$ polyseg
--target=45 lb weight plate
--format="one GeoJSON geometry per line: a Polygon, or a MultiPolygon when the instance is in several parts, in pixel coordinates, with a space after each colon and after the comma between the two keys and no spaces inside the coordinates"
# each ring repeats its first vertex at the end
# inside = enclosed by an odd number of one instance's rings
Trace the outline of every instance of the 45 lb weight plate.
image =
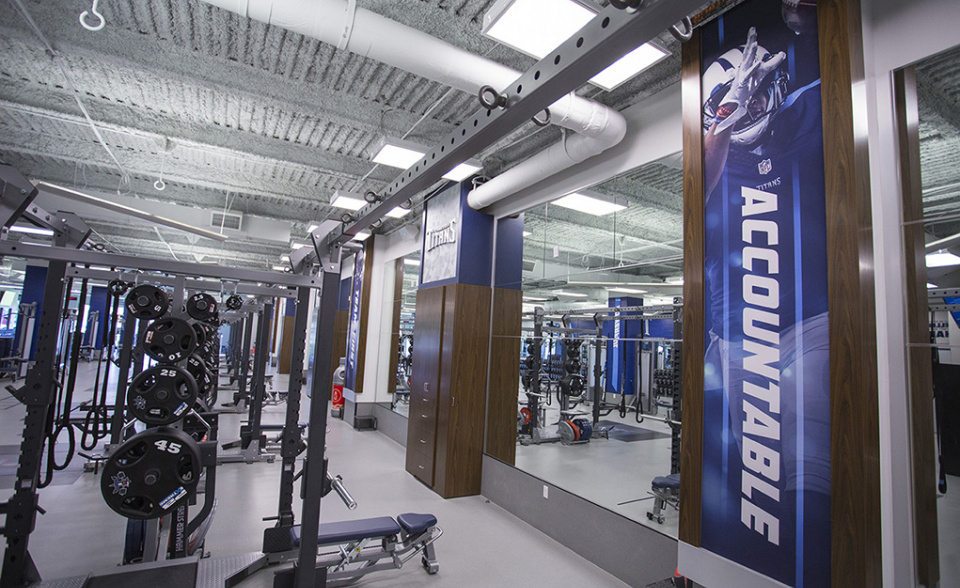
{"type": "Polygon", "coordinates": [[[188,434],[175,429],[160,427],[139,433],[116,448],[104,466],[101,481],[101,492],[108,506],[117,513],[131,519],[146,520],[161,517],[185,503],[195,493],[202,467],[200,447],[188,434]]]}
{"type": "Polygon", "coordinates": [[[197,345],[197,335],[193,328],[187,321],[174,317],[167,317],[155,321],[149,325],[144,333],[142,344],[145,353],[157,361],[173,363],[180,361],[189,356],[195,349],[197,345]]]}
{"type": "Polygon", "coordinates": [[[136,317],[142,319],[154,319],[163,316],[167,311],[170,305],[170,300],[166,293],[161,289],[155,286],[149,285],[141,285],[134,288],[127,296],[125,303],[127,310],[136,317]]]}
{"type": "Polygon", "coordinates": [[[140,373],[132,380],[128,393],[128,409],[135,418],[149,425],[166,425],[178,421],[194,405],[199,393],[199,387],[195,378],[185,369],[170,365],[155,366],[140,373]]]}

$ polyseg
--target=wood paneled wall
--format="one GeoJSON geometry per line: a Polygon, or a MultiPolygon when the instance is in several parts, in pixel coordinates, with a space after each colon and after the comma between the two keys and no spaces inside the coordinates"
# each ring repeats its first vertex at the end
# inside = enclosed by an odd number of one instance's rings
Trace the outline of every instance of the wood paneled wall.
{"type": "Polygon", "coordinates": [[[682,83],[684,194],[683,202],[684,234],[684,287],[682,365],[682,400],[681,473],[679,539],[695,547],[701,546],[701,500],[703,436],[704,346],[705,313],[704,298],[704,191],[703,148],[700,70],[700,33],[695,29],[692,39],[682,45],[682,83]]]}
{"type": "Polygon", "coordinates": [[[818,8],[824,139],[828,268],[828,291],[830,314],[831,455],[832,579],[833,586],[880,586],[882,582],[878,400],[872,223],[866,133],[855,126],[855,116],[864,116],[865,104],[855,103],[854,84],[864,84],[860,0],[820,0],[818,8]]]}
{"type": "Polygon", "coordinates": [[[933,586],[940,580],[935,451],[932,364],[932,355],[930,347],[929,316],[925,254],[925,232],[923,223],[908,224],[923,218],[919,137],[919,120],[915,71],[912,66],[896,72],[894,78],[900,153],[902,208],[904,238],[909,376],[910,417],[913,470],[913,490],[914,538],[917,585],[933,586]]]}
{"type": "Polygon", "coordinates": [[[517,404],[521,334],[522,291],[502,288],[493,288],[493,316],[487,411],[487,430],[486,453],[493,457],[510,465],[515,465],[517,436],[517,404]]]}

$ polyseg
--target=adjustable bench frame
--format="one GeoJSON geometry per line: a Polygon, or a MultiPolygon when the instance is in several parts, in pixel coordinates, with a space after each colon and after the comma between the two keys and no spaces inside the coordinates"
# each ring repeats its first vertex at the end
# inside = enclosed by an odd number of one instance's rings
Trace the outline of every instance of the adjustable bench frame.
{"type": "MultiPolygon", "coordinates": [[[[317,569],[326,568],[326,585],[330,587],[347,585],[372,572],[390,569],[399,569],[417,554],[422,553],[421,562],[428,574],[437,574],[439,567],[433,543],[442,536],[443,532],[435,523],[422,529],[408,529],[389,516],[341,523],[321,523],[318,544],[317,569]],[[336,533],[328,530],[337,526],[336,533]],[[351,525],[356,531],[351,532],[351,525]]],[[[285,551],[266,554],[268,563],[277,564],[298,560],[299,549],[285,551]]],[[[300,543],[299,525],[290,529],[292,547],[298,548],[300,543]]]]}

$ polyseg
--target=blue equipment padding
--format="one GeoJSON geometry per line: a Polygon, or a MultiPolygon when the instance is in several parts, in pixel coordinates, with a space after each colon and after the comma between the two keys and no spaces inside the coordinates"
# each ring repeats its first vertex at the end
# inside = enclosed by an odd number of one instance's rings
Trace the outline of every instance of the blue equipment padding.
{"type": "Polygon", "coordinates": [[[680,480],[680,473],[676,473],[665,476],[659,476],[654,478],[651,485],[653,490],[662,489],[668,489],[679,490],[680,480]]]}
{"type": "MultiPolygon", "coordinates": [[[[318,535],[318,545],[334,545],[369,538],[376,538],[399,534],[401,527],[392,517],[377,517],[366,519],[328,523],[321,523],[318,535]]],[[[301,527],[297,525],[291,528],[292,543],[294,547],[299,547],[301,539],[300,535],[301,527]]]]}
{"type": "Polygon", "coordinates": [[[405,513],[398,516],[397,520],[407,534],[412,535],[423,533],[429,528],[437,525],[437,518],[433,515],[427,514],[405,513]]]}

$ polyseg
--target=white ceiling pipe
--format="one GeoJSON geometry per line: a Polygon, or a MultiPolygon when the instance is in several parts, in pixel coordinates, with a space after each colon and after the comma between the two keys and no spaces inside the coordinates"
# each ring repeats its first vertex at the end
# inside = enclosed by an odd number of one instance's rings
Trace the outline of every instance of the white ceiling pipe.
{"type": "Polygon", "coordinates": [[[597,123],[604,128],[604,134],[594,137],[583,134],[568,134],[559,142],[472,190],[468,196],[468,203],[471,208],[481,210],[528,186],[545,179],[593,156],[597,155],[620,142],[626,133],[626,120],[617,112],[614,116],[597,123]]]}
{"type": "MultiPolygon", "coordinates": [[[[482,86],[489,85],[503,91],[520,76],[519,72],[484,57],[476,55],[418,30],[391,20],[342,0],[204,0],[210,4],[226,9],[246,17],[302,34],[357,54],[476,95],[482,86]]],[[[622,140],[625,122],[619,112],[601,104],[570,93],[550,106],[551,122],[597,140],[596,144],[585,148],[596,154],[622,140]]],[[[513,192],[497,194],[497,201],[513,192]]],[[[492,194],[486,198],[488,205],[494,201],[492,194]]]]}

